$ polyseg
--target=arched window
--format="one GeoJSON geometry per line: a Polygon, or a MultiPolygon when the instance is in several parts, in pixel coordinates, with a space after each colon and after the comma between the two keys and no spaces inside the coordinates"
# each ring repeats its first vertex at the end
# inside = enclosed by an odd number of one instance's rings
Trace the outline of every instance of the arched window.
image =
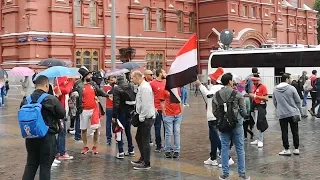
{"type": "Polygon", "coordinates": [[[79,67],[84,66],[87,68],[91,71],[98,71],[99,69],[100,64],[99,59],[99,49],[78,49],[75,51],[76,63],[76,67],[81,68],[79,67]]]}
{"type": "Polygon", "coordinates": [[[97,6],[95,1],[93,0],[91,0],[90,5],[90,26],[95,26],[93,27],[97,26],[97,6]]]}
{"type": "Polygon", "coordinates": [[[147,51],[146,58],[147,64],[146,68],[150,70],[156,69],[163,68],[163,64],[165,63],[164,55],[164,51],[147,51]]]}
{"type": "Polygon", "coordinates": [[[74,22],[75,26],[81,26],[82,24],[82,11],[81,7],[82,5],[82,1],[80,0],[74,0],[74,22]]]}
{"type": "Polygon", "coordinates": [[[177,23],[177,31],[179,32],[183,32],[184,25],[183,22],[183,12],[182,11],[178,11],[177,14],[177,20],[178,18],[177,23]]]}
{"type": "Polygon", "coordinates": [[[143,23],[144,27],[144,30],[151,30],[150,25],[150,8],[146,7],[143,9],[144,19],[143,23]]]}
{"type": "Polygon", "coordinates": [[[157,14],[156,12],[157,18],[157,31],[164,31],[164,27],[163,16],[163,10],[161,9],[157,9],[157,14]]]}
{"type": "Polygon", "coordinates": [[[193,12],[192,11],[189,15],[189,31],[191,32],[195,32],[195,13],[193,12]]]}

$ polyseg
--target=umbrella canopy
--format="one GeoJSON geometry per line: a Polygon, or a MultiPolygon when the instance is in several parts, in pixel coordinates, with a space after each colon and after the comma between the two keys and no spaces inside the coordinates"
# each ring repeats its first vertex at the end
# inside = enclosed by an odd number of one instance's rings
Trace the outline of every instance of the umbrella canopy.
{"type": "Polygon", "coordinates": [[[0,68],[0,78],[8,78],[8,74],[7,73],[4,69],[0,68]]]}
{"type": "Polygon", "coordinates": [[[49,58],[47,59],[46,59],[38,63],[39,66],[46,66],[50,67],[57,66],[67,66],[66,62],[65,62],[62,60],[57,59],[53,58],[49,58]]]}
{"type": "Polygon", "coordinates": [[[110,76],[117,76],[121,74],[123,74],[129,72],[131,72],[127,69],[114,69],[110,71],[109,71],[105,74],[105,78],[109,77],[110,76]]]}
{"type": "Polygon", "coordinates": [[[126,69],[131,70],[141,68],[141,67],[138,63],[134,62],[128,62],[121,64],[119,67],[119,69],[126,69]]]}
{"type": "Polygon", "coordinates": [[[33,80],[36,80],[38,76],[43,75],[49,78],[64,77],[62,76],[70,77],[74,78],[72,77],[80,76],[78,72],[75,68],[71,68],[60,66],[53,66],[55,67],[51,67],[37,74],[33,80]]]}
{"type": "Polygon", "coordinates": [[[15,76],[30,76],[34,75],[35,72],[31,69],[27,67],[15,67],[9,71],[15,76]]]}

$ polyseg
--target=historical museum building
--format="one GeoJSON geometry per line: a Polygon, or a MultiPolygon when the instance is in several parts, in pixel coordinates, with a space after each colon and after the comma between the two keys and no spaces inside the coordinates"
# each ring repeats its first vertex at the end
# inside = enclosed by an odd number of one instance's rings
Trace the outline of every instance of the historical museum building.
{"type": "MultiPolygon", "coordinates": [[[[315,0],[116,0],[116,30],[117,64],[128,61],[134,61],[150,69],[161,67],[167,69],[174,60],[177,52],[193,33],[197,32],[199,40],[199,55],[198,59],[201,69],[206,69],[210,50],[218,48],[219,34],[224,29],[231,29],[235,35],[231,47],[251,48],[258,47],[264,44],[298,44],[317,45],[317,12],[312,9],[315,0]]],[[[27,66],[35,68],[40,60],[48,58],[54,58],[63,59],[72,66],[86,65],[90,70],[107,69],[111,66],[110,48],[111,44],[111,0],[2,0],[0,24],[1,31],[0,36],[0,63],[3,68],[11,68],[15,66],[27,66]]]]}

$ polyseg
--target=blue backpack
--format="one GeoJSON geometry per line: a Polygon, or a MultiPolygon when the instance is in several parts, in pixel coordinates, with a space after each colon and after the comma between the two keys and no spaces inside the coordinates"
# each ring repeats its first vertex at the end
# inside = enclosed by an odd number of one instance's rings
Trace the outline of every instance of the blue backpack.
{"type": "Polygon", "coordinates": [[[18,112],[18,121],[20,126],[22,137],[25,138],[31,139],[36,138],[43,138],[47,133],[49,128],[46,124],[41,113],[42,105],[42,101],[50,94],[44,93],[38,98],[38,99],[36,103],[32,103],[32,102],[31,96],[26,96],[27,104],[23,105],[19,111],[18,112]]]}

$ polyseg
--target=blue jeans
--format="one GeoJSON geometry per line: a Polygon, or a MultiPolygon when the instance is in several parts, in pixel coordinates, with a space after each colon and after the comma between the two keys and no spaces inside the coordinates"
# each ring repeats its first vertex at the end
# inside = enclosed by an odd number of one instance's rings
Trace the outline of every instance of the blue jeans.
{"type": "Polygon", "coordinates": [[[223,173],[225,176],[229,176],[229,155],[231,136],[233,139],[233,141],[237,155],[238,159],[238,171],[239,175],[245,175],[245,160],[244,141],[244,132],[242,124],[243,124],[243,119],[241,119],[238,124],[236,128],[230,133],[221,133],[221,147],[222,145],[221,154],[221,160],[223,173]]]}
{"type": "Polygon", "coordinates": [[[180,127],[182,119],[182,115],[180,114],[176,116],[163,116],[163,119],[165,127],[165,143],[166,147],[165,151],[167,152],[171,152],[171,137],[173,134],[174,138],[174,152],[180,152],[180,127]]]}
{"type": "MultiPolygon", "coordinates": [[[[125,133],[126,133],[127,140],[128,146],[128,151],[131,152],[133,151],[134,147],[132,141],[131,126],[131,122],[130,122],[128,117],[126,115],[120,114],[119,116],[118,114],[118,118],[122,125],[123,125],[125,133]]],[[[118,141],[118,149],[119,153],[123,153],[124,152],[123,147],[123,133],[121,133],[121,141],[118,141]]]]}
{"type": "Polygon", "coordinates": [[[307,99],[309,92],[304,92],[303,100],[302,107],[308,106],[307,105],[307,99]]]}
{"type": "Polygon", "coordinates": [[[112,109],[107,108],[106,111],[106,134],[107,142],[111,142],[112,136],[112,119],[113,109],[111,108],[112,109]]]}
{"type": "Polygon", "coordinates": [[[80,116],[79,112],[76,113],[75,128],[75,140],[81,140],[81,136],[80,123],[80,116]]]}
{"type": "Polygon", "coordinates": [[[4,105],[5,97],[5,86],[3,86],[0,90],[1,98],[0,107],[4,105]]]}
{"type": "Polygon", "coordinates": [[[182,104],[187,104],[187,95],[188,97],[187,89],[183,87],[181,89],[181,100],[182,104]]]}
{"type": "Polygon", "coordinates": [[[217,125],[217,121],[208,121],[209,131],[209,137],[211,146],[211,150],[210,154],[211,160],[216,160],[217,158],[217,150],[218,148],[221,152],[221,141],[218,132],[217,125]]]}
{"type": "Polygon", "coordinates": [[[162,144],[161,135],[161,125],[163,122],[162,111],[160,110],[158,110],[157,113],[154,125],[155,131],[155,139],[157,147],[157,149],[161,149],[162,145],[161,142],[162,144]]]}
{"type": "Polygon", "coordinates": [[[57,143],[57,154],[58,152],[60,156],[61,156],[65,155],[66,151],[66,122],[64,119],[63,122],[64,127],[62,131],[58,134],[57,143]]]}

